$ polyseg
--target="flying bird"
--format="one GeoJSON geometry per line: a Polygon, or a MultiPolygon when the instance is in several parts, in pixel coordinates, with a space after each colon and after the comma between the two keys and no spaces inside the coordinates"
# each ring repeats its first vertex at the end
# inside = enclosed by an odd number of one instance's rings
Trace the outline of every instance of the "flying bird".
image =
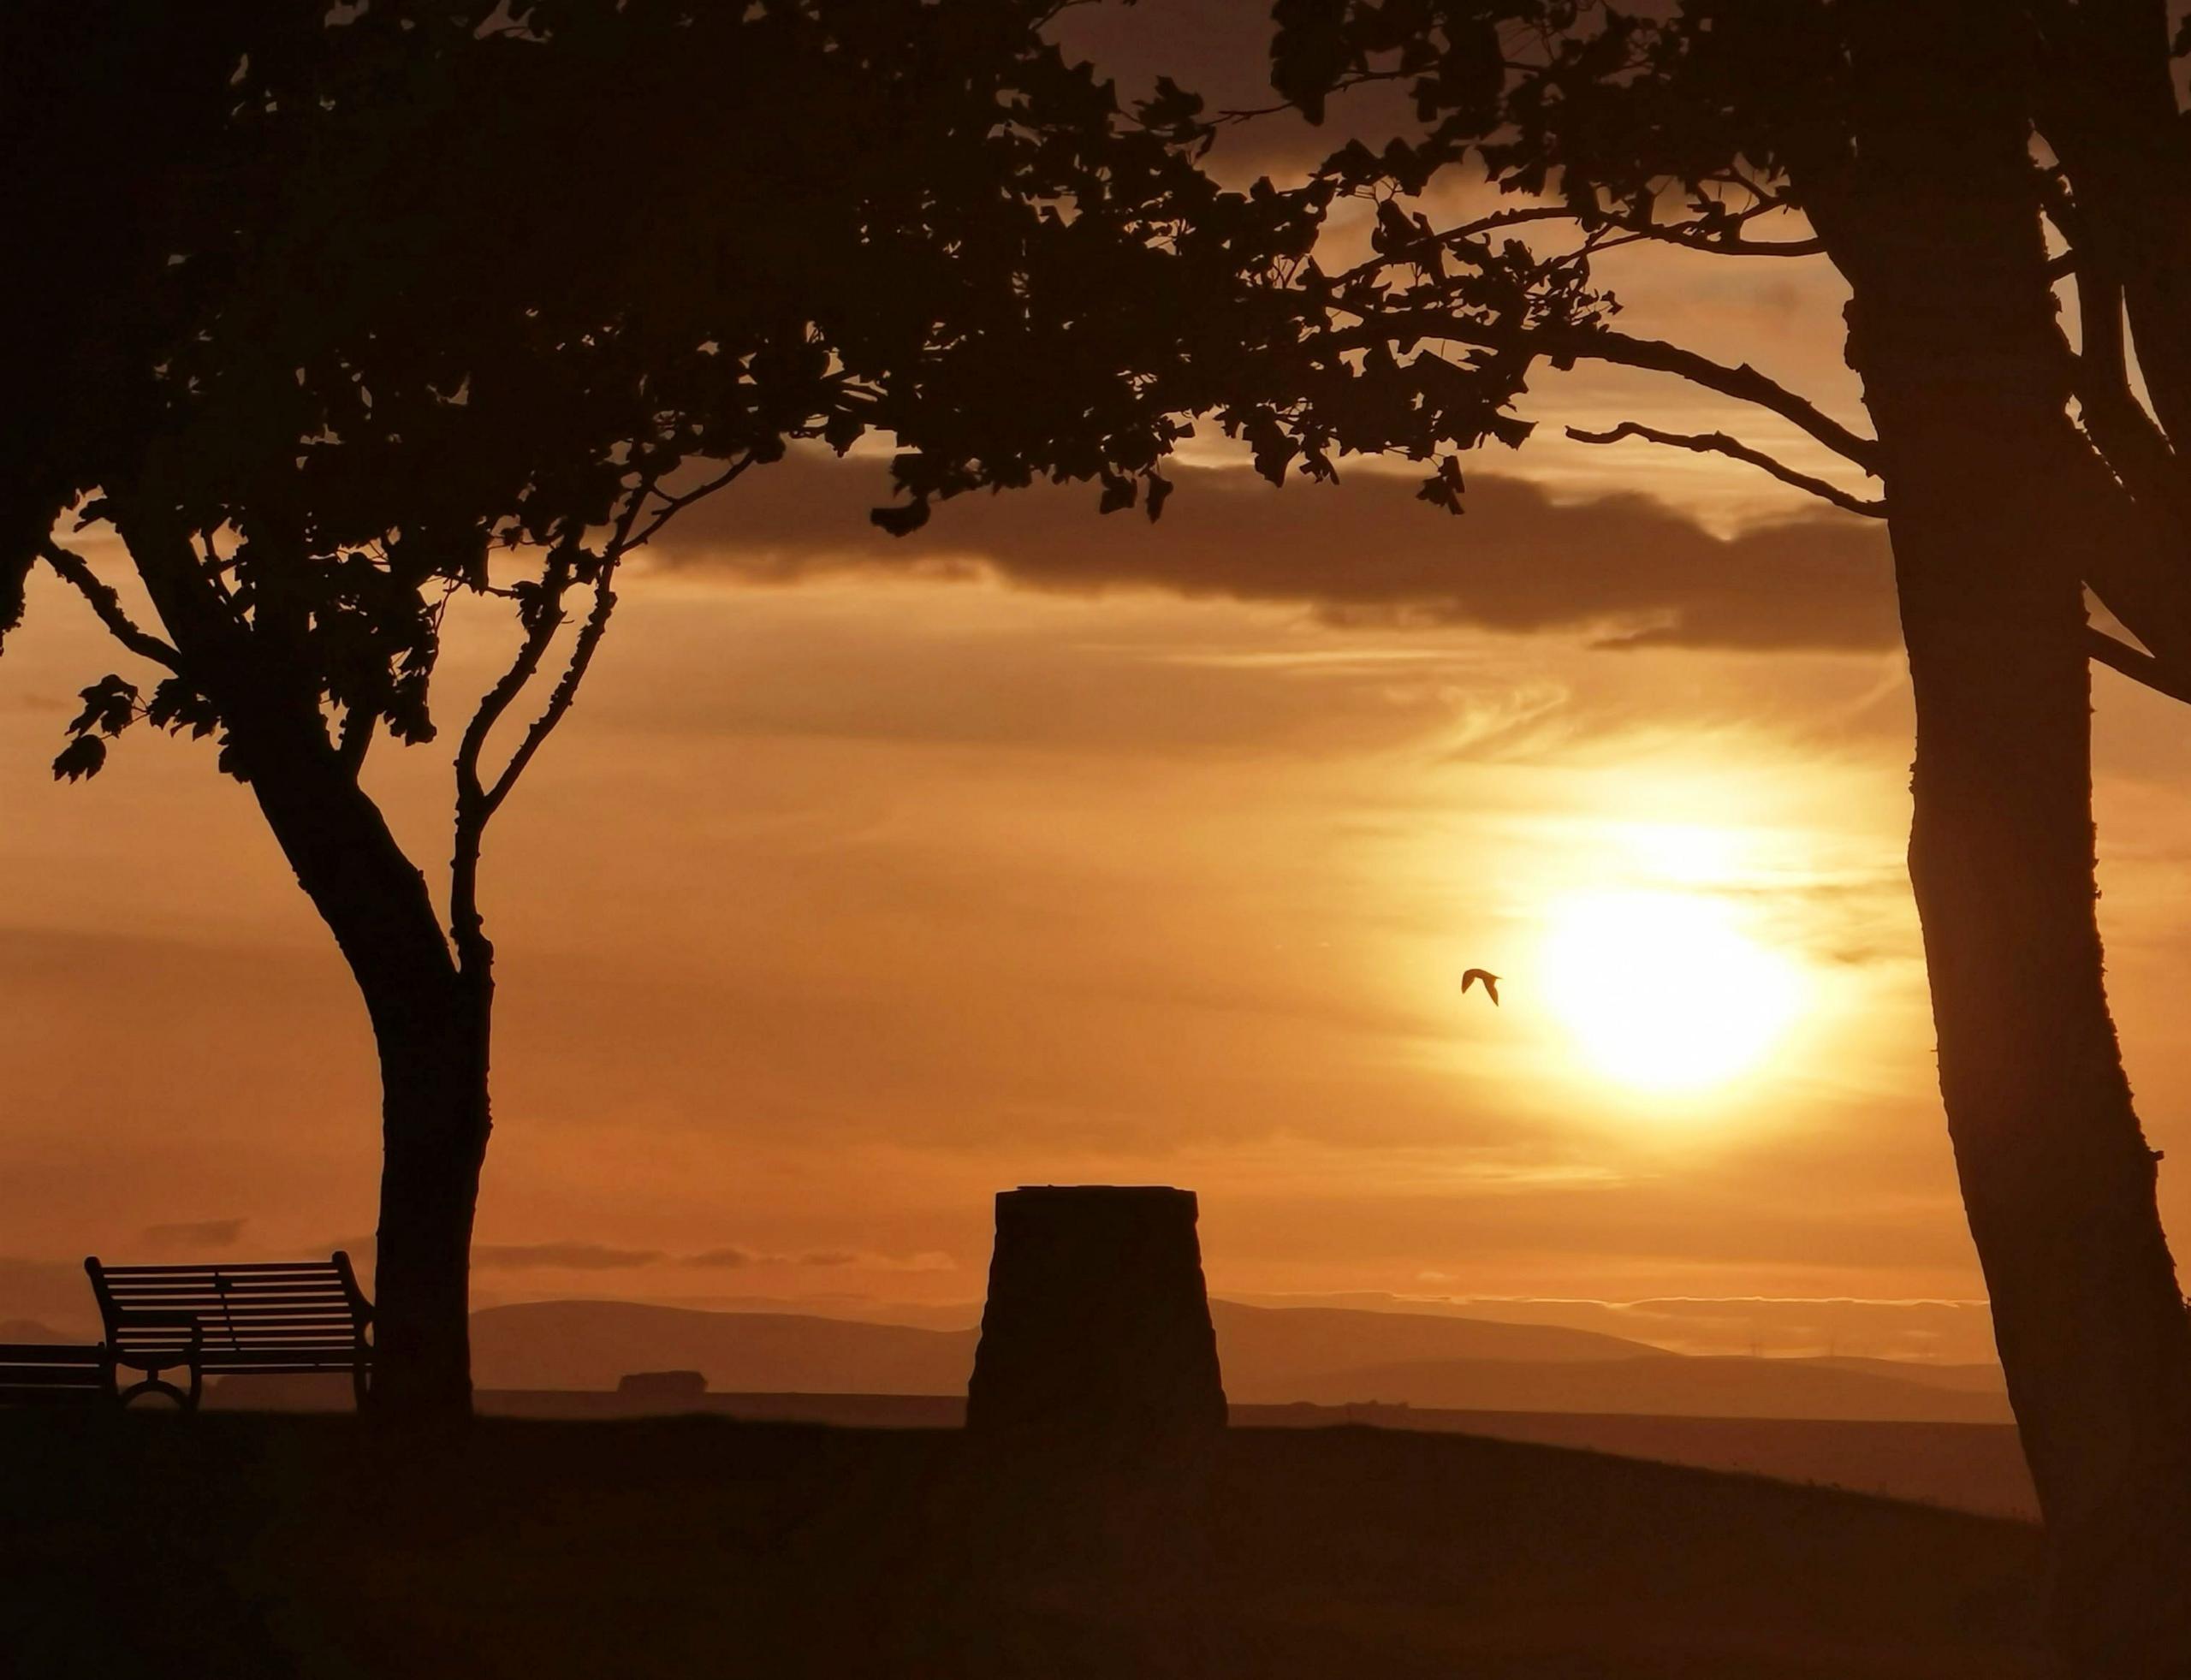
{"type": "Polygon", "coordinates": [[[1481,981],[1486,992],[1494,1006],[1499,1004],[1498,988],[1500,977],[1480,968],[1471,968],[1465,971],[1462,978],[1462,989],[1464,994],[1475,982],[1481,981]]]}

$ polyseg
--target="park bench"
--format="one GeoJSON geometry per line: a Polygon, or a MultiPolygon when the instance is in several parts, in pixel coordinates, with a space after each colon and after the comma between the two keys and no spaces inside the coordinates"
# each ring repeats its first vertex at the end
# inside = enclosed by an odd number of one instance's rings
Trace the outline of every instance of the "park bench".
{"type": "Polygon", "coordinates": [[[225,1265],[106,1266],[94,1256],[85,1261],[105,1325],[107,1343],[116,1365],[144,1373],[143,1379],[119,1392],[122,1404],[143,1392],[163,1392],[192,1410],[200,1403],[205,1374],[347,1373],[361,1406],[367,1392],[372,1351],[367,1334],[373,1311],[357,1283],[348,1255],[337,1250],[329,1261],[225,1265]],[[167,1370],[187,1370],[187,1391],[162,1379],[167,1370]]]}
{"type": "Polygon", "coordinates": [[[116,1392],[115,1364],[109,1349],[101,1345],[0,1344],[0,1404],[58,1404],[114,1398],[116,1392]]]}

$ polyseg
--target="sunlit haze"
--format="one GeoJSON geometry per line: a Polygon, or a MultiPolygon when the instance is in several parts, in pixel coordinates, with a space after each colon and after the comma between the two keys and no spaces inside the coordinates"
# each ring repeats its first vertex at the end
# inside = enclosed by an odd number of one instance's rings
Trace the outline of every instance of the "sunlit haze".
{"type": "Polygon", "coordinates": [[[1650,1090],[1683,1090],[1713,1086],[1741,1076],[1771,1052],[1801,1003],[1801,981],[1790,961],[1743,933],[1728,906],[1699,892],[1579,894],[1554,909],[1543,952],[1542,986],[1583,1054],[1612,1080],[1650,1090]]]}
{"type": "MultiPolygon", "coordinates": [[[[797,452],[699,507],[618,585],[624,603],[581,701],[490,837],[485,896],[499,959],[494,1148],[480,1206],[476,1296],[971,1309],[983,1291],[992,1193],[1015,1182],[1164,1182],[1199,1190],[1208,1277],[1219,1293],[1588,1301],[1972,1302],[1983,1295],[1945,1139],[1905,848],[1911,712],[1883,535],[1722,456],[1565,442],[1556,427],[1472,464],[1464,518],[1425,507],[1411,466],[1349,460],[1342,484],[1268,489],[1206,427],[1161,521],[1099,516],[1085,486],[957,499],[902,543],[867,523],[889,491],[887,447],[797,452]],[[1502,1004],[1459,988],[1468,966],[1502,976],[1502,1004]]],[[[372,1231],[380,1137],[371,1034],[341,963],[240,787],[213,773],[211,744],[133,733],[94,783],[56,784],[49,769],[79,691],[121,658],[78,599],[40,572],[0,674],[0,875],[19,885],[0,920],[2,1319],[80,1310],[82,1255],[319,1253],[372,1231]]],[[[2191,970],[2182,731],[2163,699],[2095,671],[2103,908],[2116,1012],[2155,1148],[2190,1149],[2191,1059],[2175,1018],[2191,970]]],[[[1850,420],[1861,416],[1841,346],[1844,291],[1823,258],[1731,265],[1642,245],[1606,260],[1629,326],[1761,366],[1850,420]]],[[[1732,429],[1805,470],[1844,471],[1780,422],[1655,375],[1544,368],[1529,398],[1571,420],[1732,429]]],[[[383,744],[365,772],[414,858],[447,857],[448,752],[383,744]]],[[[436,698],[458,718],[508,656],[508,619],[453,612],[436,698]]],[[[1842,1351],[1922,1355],[1933,1329],[1850,1309],[1842,1351]]],[[[1759,1309],[1701,1308],[1668,1342],[1749,1347],[1759,1309]]],[[[128,593],[125,570],[90,531],[85,551],[128,593]]],[[[2180,1224],[2191,1176],[2169,1174],[2162,1195],[2180,1224]]],[[[1093,21],[1129,40],[1150,6],[1093,21]]]]}

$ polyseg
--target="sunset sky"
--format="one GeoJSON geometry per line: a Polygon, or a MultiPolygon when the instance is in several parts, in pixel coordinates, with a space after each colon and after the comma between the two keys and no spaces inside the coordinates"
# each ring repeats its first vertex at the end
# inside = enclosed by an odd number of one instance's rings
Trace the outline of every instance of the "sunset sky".
{"type": "MultiPolygon", "coordinates": [[[[1554,424],[1526,448],[1480,462],[1459,520],[1413,501],[1414,468],[1363,462],[1338,487],[1267,488],[1206,436],[1161,524],[1096,514],[1086,488],[947,505],[918,540],[893,545],[865,524],[889,489],[882,458],[794,457],[698,510],[632,583],[588,692],[493,832],[485,891],[500,977],[496,1114],[474,1285],[481,1302],[579,1294],[692,1303],[972,1303],[982,1292],[991,1192],[1021,1181],[1167,1182],[1196,1188],[1216,1293],[1730,1302],[1636,1314],[1632,1333],[1725,1344],[1833,1315],[1748,1300],[1971,1301],[1982,1294],[1940,1119],[1915,916],[1902,867],[1911,721],[1882,533],[1724,460],[1563,442],[1554,424]],[[1459,986],[1475,965],[1503,975],[1501,1008],[1459,986]]],[[[77,689],[124,662],[74,599],[41,575],[0,671],[0,1319],[82,1314],[80,1260],[322,1253],[374,1224],[377,1088],[363,1006],[243,789],[213,773],[211,748],[134,732],[88,786],[50,778],[77,689]]],[[[2190,1054],[2176,1018],[2191,971],[2189,719],[2104,670],[2095,674],[2104,923],[2116,1009],[2176,1234],[2191,1231],[2190,1054]]],[[[1652,253],[1607,267],[1630,329],[1759,365],[1861,427],[1830,268],[1652,253]]],[[[1724,428],[1825,472],[1782,429],[1671,381],[1545,372],[1527,412],[1576,424],[1724,428]]],[[[447,750],[378,747],[367,780],[433,879],[446,858],[447,750]]],[[[508,626],[484,613],[458,625],[436,683],[446,721],[479,692],[508,626]]],[[[1940,1314],[1850,1312],[1847,1352],[1933,1352],[1940,1314]]],[[[1291,152],[1241,141],[1238,169],[1278,167],[1291,152]]]]}

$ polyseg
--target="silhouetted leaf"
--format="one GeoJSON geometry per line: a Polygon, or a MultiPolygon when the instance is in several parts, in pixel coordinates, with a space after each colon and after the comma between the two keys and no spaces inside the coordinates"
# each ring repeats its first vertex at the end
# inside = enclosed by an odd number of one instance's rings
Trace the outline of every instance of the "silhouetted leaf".
{"type": "Polygon", "coordinates": [[[117,735],[136,717],[140,693],[134,686],[111,674],[80,692],[83,708],[68,727],[70,733],[80,736],[95,728],[110,736],[117,735]]]}
{"type": "Polygon", "coordinates": [[[96,734],[80,733],[70,739],[54,760],[52,767],[54,778],[72,782],[97,775],[104,764],[107,754],[105,743],[96,734]]]}
{"type": "Polygon", "coordinates": [[[180,676],[164,679],[156,686],[145,709],[146,719],[157,727],[177,733],[187,728],[193,739],[202,739],[219,727],[220,718],[213,703],[180,676]]]}
{"type": "Polygon", "coordinates": [[[876,508],[870,510],[869,517],[873,524],[894,537],[904,537],[921,528],[929,518],[929,506],[926,496],[919,496],[905,504],[876,508]]]}

